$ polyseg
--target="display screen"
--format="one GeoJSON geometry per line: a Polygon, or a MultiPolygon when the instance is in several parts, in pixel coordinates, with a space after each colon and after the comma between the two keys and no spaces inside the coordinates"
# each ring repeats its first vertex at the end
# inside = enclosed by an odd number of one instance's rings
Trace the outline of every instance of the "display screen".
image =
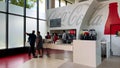
{"type": "Polygon", "coordinates": [[[50,22],[50,27],[61,27],[61,18],[57,18],[59,19],[51,19],[50,22]]]}

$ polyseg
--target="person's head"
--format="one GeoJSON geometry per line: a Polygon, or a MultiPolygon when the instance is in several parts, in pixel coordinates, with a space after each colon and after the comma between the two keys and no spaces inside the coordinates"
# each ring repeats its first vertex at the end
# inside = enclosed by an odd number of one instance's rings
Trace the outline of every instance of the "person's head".
{"type": "Polygon", "coordinates": [[[54,36],[54,33],[52,33],[52,36],[54,36]]]}
{"type": "Polygon", "coordinates": [[[55,36],[57,36],[57,33],[54,33],[55,36]]]}
{"type": "Polygon", "coordinates": [[[65,32],[65,30],[62,31],[65,32]]]}
{"type": "Polygon", "coordinates": [[[40,35],[40,31],[37,31],[37,35],[40,35]]]}
{"type": "Polygon", "coordinates": [[[35,32],[35,30],[33,30],[32,33],[33,35],[35,32]]]}
{"type": "Polygon", "coordinates": [[[49,32],[47,32],[47,35],[49,35],[49,32]]]}

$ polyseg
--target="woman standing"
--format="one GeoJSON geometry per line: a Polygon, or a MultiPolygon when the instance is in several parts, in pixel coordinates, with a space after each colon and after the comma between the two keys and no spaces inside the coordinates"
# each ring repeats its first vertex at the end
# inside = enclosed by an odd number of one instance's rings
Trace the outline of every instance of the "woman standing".
{"type": "Polygon", "coordinates": [[[56,32],[54,35],[53,42],[54,40],[54,44],[58,39],[58,36],[56,32]]]}

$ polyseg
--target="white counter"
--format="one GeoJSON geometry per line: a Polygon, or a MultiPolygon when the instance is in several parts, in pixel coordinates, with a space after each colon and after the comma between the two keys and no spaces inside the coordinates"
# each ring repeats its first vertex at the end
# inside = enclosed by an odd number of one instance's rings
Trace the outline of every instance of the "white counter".
{"type": "Polygon", "coordinates": [[[85,65],[92,67],[97,67],[100,63],[101,65],[101,54],[98,53],[100,49],[98,49],[102,47],[98,47],[96,44],[96,41],[90,40],[75,40],[74,39],[73,44],[60,44],[46,43],[43,45],[45,49],[46,48],[55,49],[62,50],[73,51],[73,63],[75,63],[85,65]]]}
{"type": "MultiPolygon", "coordinates": [[[[89,40],[74,40],[73,45],[73,62],[79,64],[85,65],[93,67],[97,67],[99,65],[97,64],[101,64],[99,63],[98,63],[97,59],[99,59],[97,56],[96,51],[97,53],[96,49],[97,51],[96,41],[91,40],[93,41],[89,40]]],[[[99,61],[101,62],[101,60],[99,61]]]]}
{"type": "Polygon", "coordinates": [[[58,44],[50,43],[46,43],[43,45],[43,49],[44,48],[56,49],[60,50],[73,51],[73,45],[71,44],[58,44]]]}

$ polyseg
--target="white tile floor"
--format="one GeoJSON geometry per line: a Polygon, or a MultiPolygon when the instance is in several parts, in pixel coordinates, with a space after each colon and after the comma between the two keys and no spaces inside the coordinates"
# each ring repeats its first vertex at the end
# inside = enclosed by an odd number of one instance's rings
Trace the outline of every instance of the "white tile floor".
{"type": "MultiPolygon", "coordinates": [[[[22,65],[19,65],[19,68],[92,68],[94,67],[83,66],[85,65],[76,64],[72,63],[72,59],[71,61],[72,57],[72,53],[70,52],[66,52],[63,54],[53,54],[49,55],[52,57],[49,57],[49,58],[44,55],[44,57],[42,58],[34,58],[26,62],[22,65]]],[[[120,57],[111,57],[108,59],[106,59],[102,62],[103,63],[96,68],[120,68],[120,57]]]]}
{"type": "Polygon", "coordinates": [[[43,58],[34,58],[26,62],[22,65],[21,64],[19,68],[58,68],[59,67],[67,61],[65,60],[56,59],[50,58],[45,57],[43,58]]]}

